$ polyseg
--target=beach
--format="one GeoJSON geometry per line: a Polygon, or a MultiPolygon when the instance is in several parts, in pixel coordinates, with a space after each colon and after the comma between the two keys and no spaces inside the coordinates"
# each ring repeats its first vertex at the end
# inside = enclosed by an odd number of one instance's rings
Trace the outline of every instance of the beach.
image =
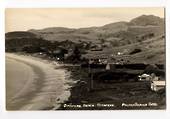
{"type": "Polygon", "coordinates": [[[70,95],[70,91],[68,89],[70,88],[68,84],[71,80],[66,80],[68,76],[69,77],[70,73],[64,69],[60,68],[56,68],[61,66],[60,65],[53,61],[44,60],[39,58],[26,55],[20,55],[8,53],[6,53],[6,109],[9,110],[49,110],[58,109],[62,103],[68,99],[70,95]]]}
{"type": "Polygon", "coordinates": [[[35,57],[34,55],[26,55],[12,54],[6,53],[6,104],[7,110],[113,110],[136,109],[166,109],[165,100],[165,92],[163,91],[156,93],[150,90],[148,82],[125,81],[121,82],[102,82],[97,80],[93,80],[93,87],[91,87],[89,72],[88,68],[82,68],[79,66],[70,65],[66,64],[60,64],[56,62],[49,59],[35,57]]]}

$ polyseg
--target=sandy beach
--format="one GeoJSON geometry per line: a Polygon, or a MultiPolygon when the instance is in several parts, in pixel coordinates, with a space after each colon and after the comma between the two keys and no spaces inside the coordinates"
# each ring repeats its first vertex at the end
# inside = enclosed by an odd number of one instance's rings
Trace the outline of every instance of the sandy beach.
{"type": "Polygon", "coordinates": [[[55,62],[40,59],[35,57],[29,56],[19,55],[6,53],[6,106],[7,110],[40,110],[53,109],[57,109],[59,108],[61,103],[62,103],[68,99],[70,95],[70,91],[68,90],[69,86],[66,84],[70,83],[66,79],[69,77],[70,73],[64,69],[57,68],[55,68],[61,66],[55,62]]]}

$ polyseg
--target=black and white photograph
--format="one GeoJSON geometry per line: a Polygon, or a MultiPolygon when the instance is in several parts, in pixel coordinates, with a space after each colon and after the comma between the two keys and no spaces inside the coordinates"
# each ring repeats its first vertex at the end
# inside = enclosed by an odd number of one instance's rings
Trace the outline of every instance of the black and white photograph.
{"type": "Polygon", "coordinates": [[[5,55],[6,109],[7,111],[32,110],[100,110],[166,110],[166,55],[165,8],[163,7],[119,7],[97,8],[92,8],[5,8],[5,55]]]}

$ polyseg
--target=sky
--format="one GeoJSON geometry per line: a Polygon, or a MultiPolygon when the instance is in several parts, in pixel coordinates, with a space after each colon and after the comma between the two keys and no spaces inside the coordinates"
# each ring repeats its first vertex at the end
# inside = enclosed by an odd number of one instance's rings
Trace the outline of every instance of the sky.
{"type": "Polygon", "coordinates": [[[164,8],[156,7],[148,8],[144,8],[141,7],[137,8],[6,8],[5,15],[5,32],[18,31],[25,31],[31,29],[41,29],[49,27],[58,27],[79,28],[96,26],[100,26],[111,23],[122,21],[129,21],[132,19],[144,14],[147,15],[153,15],[158,16],[163,18],[164,16],[164,8]]]}

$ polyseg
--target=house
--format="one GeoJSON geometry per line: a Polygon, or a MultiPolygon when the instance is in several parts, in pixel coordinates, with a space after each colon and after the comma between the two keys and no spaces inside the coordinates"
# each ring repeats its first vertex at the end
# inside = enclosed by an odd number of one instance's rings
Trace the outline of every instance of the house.
{"type": "Polygon", "coordinates": [[[93,51],[102,51],[104,49],[100,48],[96,47],[98,48],[93,48],[89,50],[93,51]]]}
{"type": "Polygon", "coordinates": [[[109,62],[106,66],[106,70],[110,70],[111,68],[109,62]]]}
{"type": "Polygon", "coordinates": [[[72,48],[71,48],[69,49],[68,49],[67,53],[64,54],[64,59],[66,59],[72,55],[74,53],[72,48]]]}
{"type": "Polygon", "coordinates": [[[99,45],[93,45],[90,47],[90,51],[103,51],[103,50],[102,46],[98,44],[99,45]]]}
{"type": "Polygon", "coordinates": [[[68,51],[64,49],[59,47],[60,48],[57,48],[53,50],[49,50],[48,53],[48,54],[50,57],[59,61],[59,60],[63,60],[65,55],[68,51]]]}
{"type": "Polygon", "coordinates": [[[85,54],[84,55],[83,53],[82,58],[85,58],[89,60],[89,64],[107,64],[108,62],[108,55],[102,53],[103,52],[98,51],[92,51],[96,53],[90,53],[92,52],[85,54]],[[97,52],[101,52],[99,53],[97,52]]]}
{"type": "Polygon", "coordinates": [[[151,89],[152,91],[156,91],[156,92],[162,89],[165,89],[165,83],[166,85],[165,81],[152,81],[151,84],[151,89]]]}
{"type": "Polygon", "coordinates": [[[147,74],[143,74],[137,77],[140,78],[137,80],[142,81],[157,81],[161,79],[153,73],[151,75],[147,74]]]}
{"type": "Polygon", "coordinates": [[[141,74],[143,75],[139,75],[138,78],[139,81],[151,81],[151,76],[148,74],[141,74]]]}
{"type": "Polygon", "coordinates": [[[116,65],[111,63],[107,63],[106,68],[104,69],[109,70],[115,70],[116,69],[116,65]]]}
{"type": "Polygon", "coordinates": [[[123,53],[121,52],[117,52],[117,55],[123,55],[123,53]]]}

